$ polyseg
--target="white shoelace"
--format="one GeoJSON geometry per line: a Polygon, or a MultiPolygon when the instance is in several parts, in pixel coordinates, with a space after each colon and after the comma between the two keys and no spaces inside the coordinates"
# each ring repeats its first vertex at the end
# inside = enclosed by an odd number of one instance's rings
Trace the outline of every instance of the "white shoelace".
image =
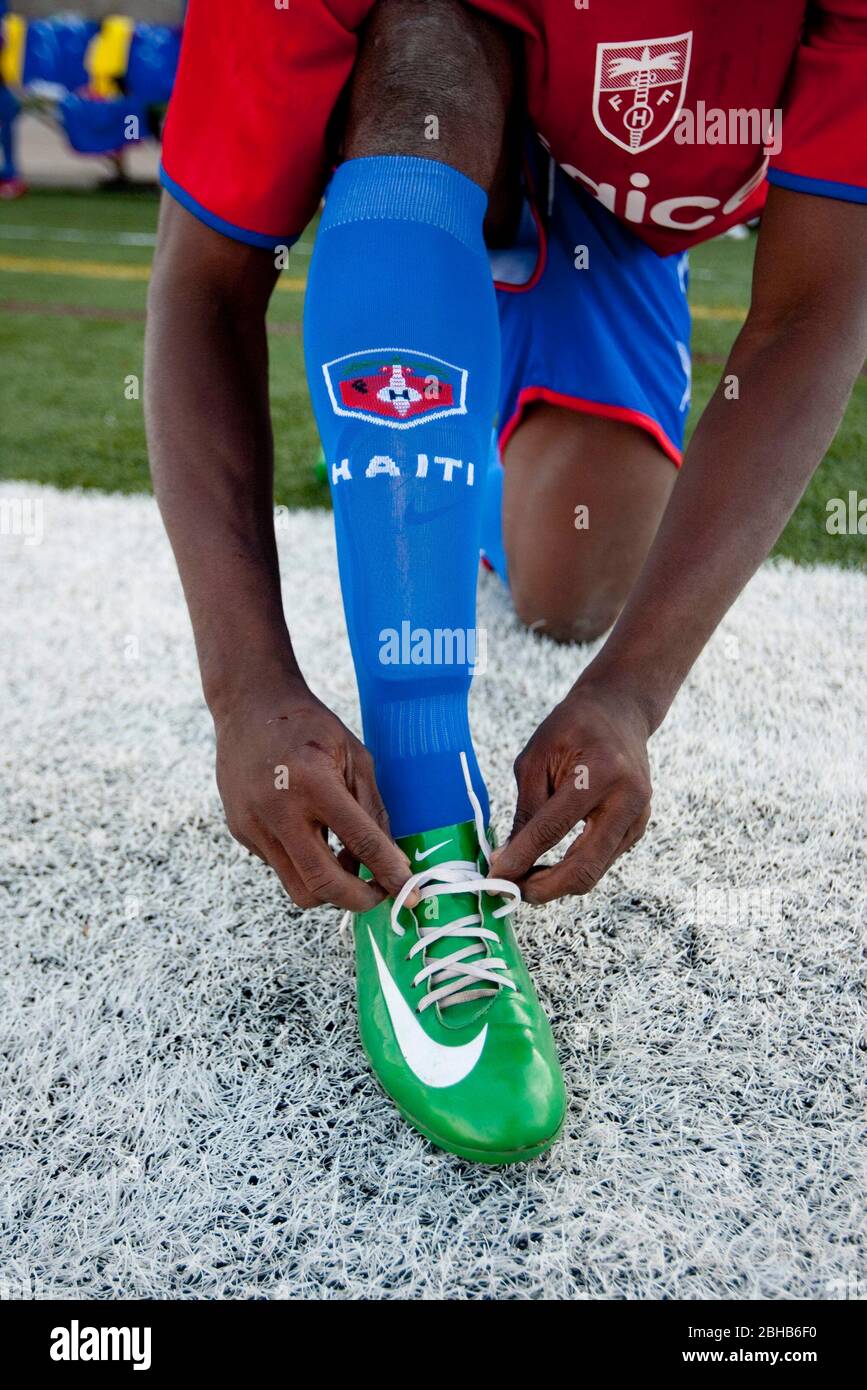
{"type": "MultiPolygon", "coordinates": [[[[423,964],[413,981],[414,989],[429,981],[430,987],[417,1005],[419,1014],[436,1003],[442,1008],[496,994],[502,986],[515,990],[516,984],[503,974],[509,968],[505,959],[487,954],[487,942],[501,943],[497,932],[485,927],[482,912],[473,912],[441,927],[426,927],[416,919],[418,939],[408,952],[407,960],[421,955],[423,964]],[[468,943],[450,955],[427,962],[425,952],[438,940],[456,937],[468,939],[468,943]]],[[[398,919],[408,897],[416,890],[423,901],[444,895],[481,892],[509,896],[511,900],[492,912],[493,918],[502,918],[513,911],[522,897],[519,888],[509,880],[482,876],[476,862],[465,860],[449,860],[429,867],[411,876],[395,898],[391,911],[391,925],[396,934],[404,936],[405,930],[398,919]]],[[[486,834],[481,806],[472,786],[466,755],[460,752],[461,765],[483,856],[490,863],[491,853],[486,834]]]]}

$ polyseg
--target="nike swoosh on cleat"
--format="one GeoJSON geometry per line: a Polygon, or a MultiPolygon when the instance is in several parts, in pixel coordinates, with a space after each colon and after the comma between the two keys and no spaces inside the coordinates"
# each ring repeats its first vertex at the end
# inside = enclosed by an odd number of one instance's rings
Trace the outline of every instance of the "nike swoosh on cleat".
{"type": "Polygon", "coordinates": [[[430,1038],[421,1025],[414,1010],[409,1006],[391,976],[368,925],[368,932],[386,1005],[399,1047],[408,1067],[423,1085],[433,1088],[451,1087],[463,1080],[475,1067],[482,1053],[487,1033],[487,1023],[470,1042],[453,1046],[443,1045],[430,1038]]]}
{"type": "Polygon", "coordinates": [[[449,844],[450,840],[448,839],[440,843],[423,851],[415,850],[415,861],[420,862],[427,858],[433,853],[449,844]]]}

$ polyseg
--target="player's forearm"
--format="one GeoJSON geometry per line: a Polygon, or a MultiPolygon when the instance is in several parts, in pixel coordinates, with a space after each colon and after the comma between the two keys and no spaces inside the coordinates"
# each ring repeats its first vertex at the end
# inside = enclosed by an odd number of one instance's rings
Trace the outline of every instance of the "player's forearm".
{"type": "Polygon", "coordinates": [[[213,712],[236,699],[250,679],[263,683],[298,675],[283,614],[273,522],[272,485],[272,445],[268,399],[264,308],[247,307],[209,287],[194,289],[168,265],[156,269],[150,302],[146,360],[146,406],[151,469],[158,502],[174,550],[191,617],[206,698],[213,712]]]}
{"type": "Polygon", "coordinates": [[[604,681],[627,691],[638,700],[651,729],[658,727],[694,661],[728,609],[773,546],[838,427],[865,351],[863,315],[847,310],[837,313],[818,303],[812,308],[801,307],[770,325],[748,321],[734,347],[722,380],[696,431],[648,561],[611,636],[581,681],[604,681]]]}

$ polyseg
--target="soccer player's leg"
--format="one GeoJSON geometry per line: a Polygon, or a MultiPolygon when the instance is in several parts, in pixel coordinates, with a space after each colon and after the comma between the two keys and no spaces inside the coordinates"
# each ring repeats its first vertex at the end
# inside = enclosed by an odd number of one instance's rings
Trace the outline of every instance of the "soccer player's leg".
{"type": "Polygon", "coordinates": [[[503,527],[512,598],[517,614],[526,625],[561,642],[590,642],[612,627],[644,563],[677,476],[671,461],[645,431],[627,423],[541,403],[530,407],[520,426],[512,434],[505,449],[503,527]]]}
{"type": "Polygon", "coordinates": [[[485,509],[483,547],[510,588],[518,616],[529,626],[561,641],[591,641],[613,624],[645,560],[676,478],[690,393],[689,333],[685,257],[660,258],[558,170],[550,186],[546,159],[530,159],[525,211],[514,244],[494,256],[503,347],[503,378],[500,406],[500,459],[489,466],[502,491],[501,532],[494,506],[485,509]],[[534,186],[554,188],[546,216],[534,204],[534,186]]]}
{"type": "Polygon", "coordinates": [[[20,103],[7,85],[0,78],[0,198],[11,199],[21,196],[26,190],[26,186],[19,175],[15,153],[15,124],[20,111],[20,103]]]}
{"type": "Polygon", "coordinates": [[[473,663],[479,518],[499,381],[499,336],[495,301],[482,231],[488,189],[497,166],[511,79],[507,47],[498,28],[474,16],[455,0],[380,0],[370,18],[352,82],[342,163],[328,189],[309,279],[305,331],[308,374],[331,482],[347,624],[356,667],[366,742],[375,756],[378,783],[396,835],[441,826],[469,810],[457,754],[466,751],[475,793],[487,811],[487,793],[473,752],[467,719],[467,698],[473,663]],[[452,651],[437,653],[436,632],[458,633],[452,651]]]}
{"type": "Polygon", "coordinates": [[[355,919],[361,1036],[375,1072],[404,1115],[432,1141],[467,1158],[497,1163],[532,1157],[552,1143],[564,1121],[565,1095],[551,1033],[505,917],[519,896],[513,886],[488,877],[487,794],[471,745],[467,701],[475,659],[475,601],[485,474],[498,395],[500,356],[495,294],[482,230],[488,191],[497,167],[510,90],[510,48],[501,31],[452,0],[382,0],[370,21],[352,87],[343,162],[331,182],[311,264],[305,318],[305,351],[310,389],[330,474],[342,589],[367,741],[395,836],[417,870],[397,899],[355,919]],[[414,890],[422,897],[415,911],[405,904],[414,890]]]}

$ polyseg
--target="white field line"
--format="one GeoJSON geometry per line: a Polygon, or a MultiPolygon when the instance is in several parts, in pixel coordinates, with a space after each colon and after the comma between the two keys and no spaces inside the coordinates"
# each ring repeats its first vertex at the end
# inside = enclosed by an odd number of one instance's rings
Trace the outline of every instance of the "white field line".
{"type": "MultiPolygon", "coordinates": [[[[0,226],[0,239],[11,241],[48,241],[83,244],[152,247],[156,245],[156,233],[140,231],[122,232],[104,232],[79,228],[23,226],[0,226]]],[[[311,243],[296,243],[291,249],[290,254],[310,257],[311,243]]]]}

